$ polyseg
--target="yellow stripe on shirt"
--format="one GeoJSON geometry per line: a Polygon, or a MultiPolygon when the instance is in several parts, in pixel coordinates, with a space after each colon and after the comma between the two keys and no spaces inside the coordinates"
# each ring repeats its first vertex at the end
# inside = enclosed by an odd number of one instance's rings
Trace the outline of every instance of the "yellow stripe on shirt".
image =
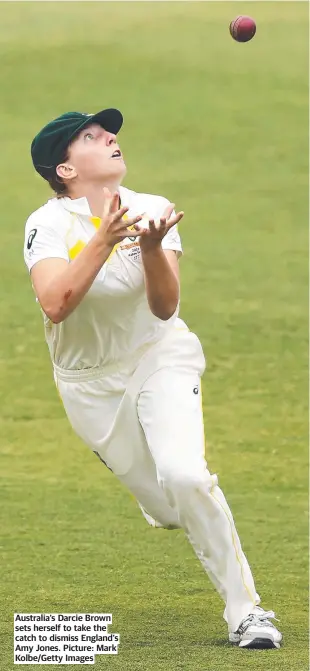
{"type": "MultiPolygon", "coordinates": [[[[80,252],[86,247],[86,243],[79,239],[69,250],[69,255],[70,261],[77,257],[80,252]]],[[[90,217],[90,221],[95,227],[98,230],[101,224],[101,217],[90,217]]],[[[111,258],[114,254],[118,248],[122,241],[114,246],[109,256],[106,261],[106,263],[109,262],[111,258]]],[[[134,224],[128,228],[132,231],[134,228],[134,224]]],[[[128,216],[125,214],[123,217],[124,220],[128,219],[128,216]]],[[[72,213],[73,217],[75,215],[72,213]]]]}
{"type": "Polygon", "coordinates": [[[80,252],[84,249],[86,245],[87,244],[80,240],[78,240],[76,244],[71,248],[69,250],[69,256],[70,260],[72,260],[77,257],[80,252]]]}
{"type": "MultiPolygon", "coordinates": [[[[101,224],[101,218],[97,217],[90,217],[90,220],[93,224],[97,230],[98,230],[101,224]]],[[[121,241],[114,246],[106,262],[109,262],[111,258],[114,254],[118,248],[122,241],[121,241]]],[[[126,220],[128,219],[128,215],[124,214],[122,219],[126,220]]],[[[134,229],[134,225],[133,225],[129,227],[130,231],[134,229]]]]}

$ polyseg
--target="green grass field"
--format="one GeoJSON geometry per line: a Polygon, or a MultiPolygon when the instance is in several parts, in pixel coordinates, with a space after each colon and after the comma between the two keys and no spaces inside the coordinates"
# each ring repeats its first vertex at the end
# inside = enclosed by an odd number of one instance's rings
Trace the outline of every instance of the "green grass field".
{"type": "Polygon", "coordinates": [[[0,134],[2,171],[1,206],[1,416],[2,538],[0,670],[13,671],[13,612],[113,612],[113,629],[122,635],[118,657],[97,656],[96,668],[126,671],[272,671],[304,671],[308,670],[307,418],[308,396],[307,326],[308,122],[308,3],[291,2],[144,2],[1,2],[0,134]],[[170,197],[186,215],[181,225],[185,253],[182,262],[182,316],[201,339],[208,359],[208,371],[203,382],[208,461],[229,501],[265,607],[275,609],[285,638],[282,651],[242,651],[228,646],[221,602],[181,533],[150,529],[142,517],[134,500],[71,431],[55,390],[40,315],[33,297],[22,254],[25,219],[52,194],[33,170],[28,149],[33,136],[44,123],[66,110],[97,111],[105,106],[120,106],[126,118],[120,141],[130,168],[125,186],[170,197]],[[227,33],[230,20],[243,12],[257,19],[257,35],[250,44],[236,44],[227,33]]]}

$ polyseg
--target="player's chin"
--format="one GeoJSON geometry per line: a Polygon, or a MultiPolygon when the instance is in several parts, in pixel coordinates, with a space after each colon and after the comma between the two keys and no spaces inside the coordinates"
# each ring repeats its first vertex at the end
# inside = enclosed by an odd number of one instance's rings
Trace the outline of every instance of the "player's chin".
{"type": "Polygon", "coordinates": [[[122,158],[118,158],[120,159],[113,159],[111,160],[111,164],[109,167],[110,171],[114,176],[118,175],[122,177],[126,174],[127,170],[126,164],[122,158]]]}

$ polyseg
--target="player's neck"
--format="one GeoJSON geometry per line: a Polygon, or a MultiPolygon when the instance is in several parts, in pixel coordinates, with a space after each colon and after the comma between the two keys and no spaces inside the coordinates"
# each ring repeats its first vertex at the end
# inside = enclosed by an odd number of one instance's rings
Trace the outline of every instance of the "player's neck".
{"type": "Polygon", "coordinates": [[[74,188],[70,194],[71,199],[76,199],[86,197],[87,199],[92,216],[101,217],[102,215],[104,200],[103,187],[107,187],[112,194],[116,191],[120,191],[119,190],[120,183],[115,181],[113,183],[112,181],[103,185],[88,185],[84,187],[78,187],[74,188]]]}

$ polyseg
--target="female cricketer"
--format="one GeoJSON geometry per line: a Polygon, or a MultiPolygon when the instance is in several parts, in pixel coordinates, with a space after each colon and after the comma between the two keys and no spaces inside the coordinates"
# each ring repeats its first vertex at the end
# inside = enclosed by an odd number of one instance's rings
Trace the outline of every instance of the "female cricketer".
{"type": "Polygon", "coordinates": [[[282,636],[272,622],[274,612],[262,610],[248,562],[242,550],[231,512],[214,474],[210,474],[204,456],[205,445],[200,383],[205,367],[205,359],[199,339],[178,316],[180,295],[178,262],[182,249],[177,225],[184,215],[163,197],[135,192],[120,186],[127,170],[116,138],[124,120],[117,109],[106,109],[96,114],[68,112],[48,123],[35,137],[30,148],[35,170],[54,188],[54,197],[30,215],[26,223],[24,257],[31,276],[32,285],[43,314],[45,334],[54,370],[54,378],[68,418],[75,432],[133,494],[149,524],[169,529],[182,528],[209,577],[225,603],[224,618],[228,626],[229,641],[242,647],[279,648],[282,636]]]}

